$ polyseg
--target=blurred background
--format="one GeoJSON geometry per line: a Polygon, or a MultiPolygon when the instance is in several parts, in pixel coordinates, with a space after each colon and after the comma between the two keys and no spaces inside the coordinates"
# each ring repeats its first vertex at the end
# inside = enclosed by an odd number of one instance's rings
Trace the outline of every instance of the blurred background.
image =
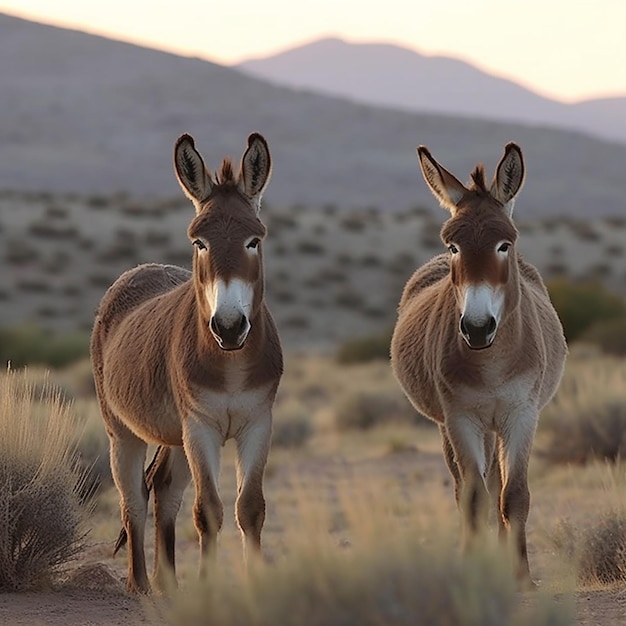
{"type": "MultiPolygon", "coordinates": [[[[171,162],[173,141],[184,131],[193,134],[209,168],[216,169],[226,154],[239,159],[249,132],[259,130],[268,139],[274,160],[274,175],[266,193],[262,217],[270,229],[266,247],[268,298],[288,348],[332,352],[347,339],[389,333],[402,287],[415,268],[443,248],[438,233],[446,216],[426,189],[415,161],[415,146],[425,143],[445,166],[465,181],[476,162],[484,161],[490,175],[508,140],[521,144],[529,172],[515,211],[522,253],[542,271],[561,307],[573,305],[568,294],[583,284],[594,293],[573,296],[588,327],[600,313],[595,297],[623,298],[626,288],[626,77],[620,67],[626,48],[620,31],[626,9],[620,2],[602,1],[593,10],[564,3],[516,3],[447,1],[424,6],[392,1],[376,11],[346,3],[243,2],[206,9],[202,3],[186,0],[173,5],[132,0],[102,6],[66,1],[22,0],[0,4],[0,48],[3,60],[0,100],[0,256],[4,265],[0,278],[0,359],[16,363],[39,358],[54,366],[79,354],[101,295],[121,272],[143,261],[190,265],[191,251],[185,232],[193,210],[175,183],[171,162]],[[51,356],[18,353],[12,343],[29,342],[51,356]]],[[[617,318],[618,302],[607,315],[617,318]]]]}

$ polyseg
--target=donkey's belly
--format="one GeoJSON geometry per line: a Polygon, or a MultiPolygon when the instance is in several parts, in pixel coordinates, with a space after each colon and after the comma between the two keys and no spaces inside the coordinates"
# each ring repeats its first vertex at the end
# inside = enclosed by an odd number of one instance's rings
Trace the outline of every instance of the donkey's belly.
{"type": "Polygon", "coordinates": [[[172,402],[164,399],[158,403],[152,403],[139,411],[135,408],[117,405],[115,402],[111,402],[117,416],[132,432],[145,441],[156,444],[175,446],[182,445],[182,427],[180,418],[172,402]]]}

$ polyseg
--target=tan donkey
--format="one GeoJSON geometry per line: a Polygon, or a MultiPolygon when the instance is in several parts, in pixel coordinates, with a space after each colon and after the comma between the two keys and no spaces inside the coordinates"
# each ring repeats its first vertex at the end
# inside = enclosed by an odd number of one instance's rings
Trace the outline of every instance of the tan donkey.
{"type": "Polygon", "coordinates": [[[527,473],[528,463],[539,413],[555,393],[563,372],[567,350],[562,327],[538,271],[520,257],[515,248],[518,233],[511,219],[515,199],[523,184],[525,171],[522,152],[516,144],[508,143],[491,184],[487,185],[482,164],[473,169],[471,185],[465,186],[434,159],[426,147],[418,147],[418,158],[425,181],[438,201],[451,213],[440,234],[449,253],[438,255],[416,271],[406,284],[399,306],[398,317],[391,345],[392,368],[406,395],[418,410],[439,424],[445,458],[455,483],[455,494],[462,516],[465,548],[486,525],[489,494],[496,503],[501,538],[511,540],[517,560],[517,576],[523,586],[532,586],[527,555],[526,526],[530,502],[527,473]]]}
{"type": "Polygon", "coordinates": [[[121,514],[129,545],[128,590],[135,592],[149,592],[144,550],[144,537],[148,498],[144,469],[147,442],[160,445],[151,472],[155,517],[155,584],[161,588],[174,573],[175,522],[185,488],[192,476],[195,485],[194,520],[199,537],[201,574],[207,570],[207,558],[214,552],[223,517],[223,507],[217,490],[221,448],[228,438],[235,438],[238,452],[236,517],[244,542],[244,554],[260,551],[265,505],[262,482],[270,444],[273,403],[283,368],[282,353],[278,333],[264,299],[262,243],[267,230],[258,218],[261,198],[271,175],[271,159],[266,140],[257,133],[250,135],[238,174],[226,158],[215,176],[208,171],[189,134],[179,137],[174,148],[174,167],[179,184],[196,209],[187,234],[194,247],[192,272],[170,265],[145,264],[123,274],[107,291],[97,313],[91,341],[92,362],[101,412],[109,436],[112,473],[121,498],[121,514]]]}

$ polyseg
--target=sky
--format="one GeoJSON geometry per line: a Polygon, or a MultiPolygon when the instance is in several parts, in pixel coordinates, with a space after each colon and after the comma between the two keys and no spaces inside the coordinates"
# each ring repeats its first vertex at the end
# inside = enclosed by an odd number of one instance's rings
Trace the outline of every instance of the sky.
{"type": "Polygon", "coordinates": [[[462,59],[488,72],[513,80],[543,95],[566,102],[606,96],[626,96],[626,2],[622,0],[595,0],[589,3],[570,0],[428,0],[274,0],[93,0],[0,0],[0,11],[34,20],[72,28],[228,65],[248,58],[265,56],[324,37],[333,36],[356,42],[380,42],[395,43],[427,55],[442,55],[462,59]]]}

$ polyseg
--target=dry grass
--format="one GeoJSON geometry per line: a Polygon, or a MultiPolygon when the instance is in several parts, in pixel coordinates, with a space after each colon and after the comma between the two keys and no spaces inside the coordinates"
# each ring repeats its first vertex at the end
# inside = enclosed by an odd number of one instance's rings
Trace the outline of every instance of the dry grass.
{"type": "Polygon", "coordinates": [[[74,461],[74,440],[77,424],[69,407],[62,400],[59,394],[44,386],[39,393],[25,372],[8,372],[0,377],[0,501],[0,588],[7,590],[38,588],[50,582],[54,573],[81,550],[84,533],[85,509],[79,500],[84,476],[76,467],[74,461]]]}
{"type": "Polygon", "coordinates": [[[425,515],[413,516],[405,501],[395,489],[389,489],[384,481],[375,480],[362,485],[359,494],[347,483],[339,483],[335,503],[309,499],[303,491],[296,491],[296,523],[285,533],[284,542],[290,547],[271,564],[256,563],[246,575],[242,567],[234,568],[233,574],[225,577],[223,568],[207,581],[189,583],[163,610],[168,623],[191,625],[210,622],[226,626],[241,624],[256,626],[282,625],[339,626],[354,624],[411,626],[462,625],[483,626],[509,624],[566,625],[572,622],[571,606],[557,607],[544,596],[532,609],[520,605],[508,559],[495,545],[490,545],[462,560],[456,548],[456,530],[435,506],[425,515]]]}
{"type": "Polygon", "coordinates": [[[595,459],[615,461],[626,453],[626,361],[618,358],[591,356],[587,353],[575,353],[570,358],[563,381],[555,399],[546,409],[540,423],[540,431],[545,437],[541,446],[541,454],[548,460],[555,463],[572,463],[583,464],[595,459]]]}
{"type": "MultiPolygon", "coordinates": [[[[332,356],[289,354],[275,412],[276,425],[295,421],[308,432],[302,444],[274,443],[266,478],[267,519],[263,544],[272,564],[258,564],[247,578],[244,572],[239,533],[232,516],[236,494],[234,445],[224,448],[220,488],[226,512],[215,571],[219,575],[199,587],[196,579],[198,548],[191,512],[192,496],[188,493],[179,516],[177,553],[182,591],[161,612],[170,624],[296,624],[509,624],[572,624],[576,571],[579,588],[609,588],[621,579],[606,572],[621,572],[617,555],[622,527],[617,516],[626,486],[626,466],[590,460],[585,466],[551,465],[542,453],[533,456],[530,479],[533,502],[529,522],[530,567],[542,590],[530,600],[515,593],[507,558],[495,550],[493,536],[483,552],[465,562],[458,556],[459,520],[436,429],[406,421],[383,420],[369,430],[338,430],[335,414],[342,401],[365,391],[378,398],[403,398],[387,363],[378,361],[346,367],[338,366],[332,356]],[[581,551],[574,556],[554,543],[560,527],[562,547],[566,545],[568,527],[581,551]],[[583,536],[590,538],[591,551],[582,552],[583,536]],[[585,560],[596,574],[582,575],[585,560]]],[[[580,397],[609,395],[624,389],[624,362],[575,351],[569,362],[562,392],[543,418],[567,423],[580,397]]],[[[111,559],[111,549],[120,525],[116,491],[103,489],[92,517],[91,554],[123,576],[126,558],[111,559]]],[[[95,450],[107,441],[93,400],[86,394],[76,404],[82,428],[92,433],[95,450]]],[[[84,376],[83,366],[56,375],[71,395],[85,384],[72,382],[84,376]]],[[[556,445],[549,430],[539,427],[537,447],[542,452],[556,445]]],[[[294,442],[300,435],[288,434],[285,440],[294,442]]],[[[151,535],[146,541],[149,559],[151,535]]]]}

